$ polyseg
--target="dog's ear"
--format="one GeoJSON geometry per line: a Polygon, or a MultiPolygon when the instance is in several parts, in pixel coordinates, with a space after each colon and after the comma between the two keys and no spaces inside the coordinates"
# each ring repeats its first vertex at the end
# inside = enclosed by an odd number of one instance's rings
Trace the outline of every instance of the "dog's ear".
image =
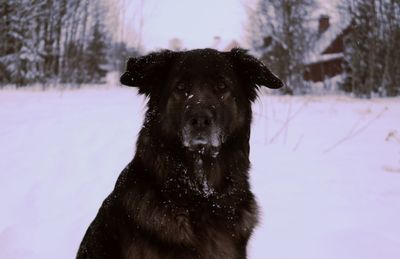
{"type": "Polygon", "coordinates": [[[150,95],[153,90],[154,92],[153,86],[154,87],[160,83],[165,79],[168,74],[172,60],[176,56],[177,52],[166,50],[158,52],[154,52],[144,56],[135,58],[132,57],[128,59],[125,72],[120,78],[120,83],[129,86],[138,87],[140,94],[150,95]]]}
{"type": "Polygon", "coordinates": [[[228,54],[232,59],[236,68],[237,73],[242,77],[245,82],[251,84],[249,91],[250,96],[250,100],[254,100],[256,96],[256,91],[260,86],[264,86],[273,89],[277,89],[283,87],[284,83],[275,75],[260,61],[254,57],[248,54],[246,50],[238,48],[233,48],[228,54]]]}

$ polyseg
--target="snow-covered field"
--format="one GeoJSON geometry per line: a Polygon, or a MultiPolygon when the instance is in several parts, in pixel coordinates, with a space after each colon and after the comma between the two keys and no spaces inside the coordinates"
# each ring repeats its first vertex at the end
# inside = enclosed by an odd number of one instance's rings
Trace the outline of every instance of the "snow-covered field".
{"type": "MultiPolygon", "coordinates": [[[[400,98],[386,99],[358,100],[341,96],[319,97],[293,97],[269,96],[260,98],[254,106],[254,121],[251,141],[252,185],[262,209],[262,220],[250,243],[249,258],[296,259],[400,259],[400,98]]],[[[1,90],[0,98],[0,259],[21,258],[54,259],[73,258],[86,228],[95,215],[102,201],[111,190],[119,173],[133,156],[135,139],[142,122],[145,102],[132,88],[93,88],[79,90],[61,91],[1,90]]]]}

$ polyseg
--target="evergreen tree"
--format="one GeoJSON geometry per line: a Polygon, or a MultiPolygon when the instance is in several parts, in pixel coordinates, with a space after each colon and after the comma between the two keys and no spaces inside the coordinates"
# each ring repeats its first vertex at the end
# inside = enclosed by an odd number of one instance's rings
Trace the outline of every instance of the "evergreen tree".
{"type": "Polygon", "coordinates": [[[382,55],[379,57],[384,57],[382,63],[383,68],[382,81],[381,85],[383,94],[387,96],[395,96],[400,95],[400,1],[390,0],[392,1],[384,1],[381,3],[382,7],[382,11],[384,13],[382,21],[383,25],[382,33],[383,39],[383,48],[382,55]]]}
{"type": "Polygon", "coordinates": [[[106,50],[107,44],[101,29],[100,21],[96,21],[95,25],[94,25],[91,39],[86,50],[85,59],[86,57],[85,67],[87,75],[87,82],[93,82],[97,83],[101,81],[105,76],[107,71],[105,70],[106,60],[107,55],[106,50]]]}
{"type": "Polygon", "coordinates": [[[394,96],[400,94],[400,33],[400,2],[389,0],[367,0],[363,1],[352,1],[347,4],[347,9],[352,21],[349,38],[345,43],[345,80],[341,86],[343,90],[350,92],[359,97],[365,97],[369,98],[373,94],[378,94],[382,96],[394,96]]]}
{"type": "Polygon", "coordinates": [[[23,40],[19,26],[19,6],[20,8],[19,2],[11,2],[5,1],[0,7],[0,34],[1,38],[0,45],[0,82],[11,82],[14,78],[18,76],[19,58],[18,53],[22,46],[23,40]]]}

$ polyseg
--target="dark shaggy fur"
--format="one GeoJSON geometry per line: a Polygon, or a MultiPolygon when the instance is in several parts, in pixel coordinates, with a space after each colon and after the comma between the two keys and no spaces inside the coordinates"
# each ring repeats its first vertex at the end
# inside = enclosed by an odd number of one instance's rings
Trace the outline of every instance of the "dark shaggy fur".
{"type": "Polygon", "coordinates": [[[248,182],[249,158],[249,144],[251,117],[251,103],[255,100],[258,87],[262,85],[272,88],[279,88],[283,83],[259,61],[239,48],[228,52],[219,52],[210,48],[183,52],[164,51],[153,53],[143,57],[129,59],[126,72],[121,77],[121,84],[139,87],[139,92],[149,97],[145,121],[138,138],[136,155],[122,172],[112,192],[103,203],[96,217],[89,227],[79,249],[77,258],[103,259],[136,258],[225,258],[233,259],[246,258],[246,245],[257,222],[257,206],[248,182]]]}

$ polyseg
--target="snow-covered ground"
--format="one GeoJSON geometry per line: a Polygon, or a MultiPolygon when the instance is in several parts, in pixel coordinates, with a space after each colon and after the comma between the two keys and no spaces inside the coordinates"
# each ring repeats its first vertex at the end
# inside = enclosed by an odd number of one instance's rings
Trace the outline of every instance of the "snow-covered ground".
{"type": "MultiPolygon", "coordinates": [[[[254,121],[251,141],[252,185],[262,209],[261,222],[249,245],[249,258],[298,259],[400,259],[400,98],[386,99],[358,100],[341,96],[319,97],[293,97],[269,96],[260,98],[254,106],[254,121]]],[[[73,258],[86,228],[95,215],[102,201],[111,190],[119,173],[133,156],[135,139],[142,122],[145,102],[132,88],[93,88],[65,91],[50,90],[45,92],[25,90],[0,90],[0,259],[19,258],[56,259],[73,258]]]]}

